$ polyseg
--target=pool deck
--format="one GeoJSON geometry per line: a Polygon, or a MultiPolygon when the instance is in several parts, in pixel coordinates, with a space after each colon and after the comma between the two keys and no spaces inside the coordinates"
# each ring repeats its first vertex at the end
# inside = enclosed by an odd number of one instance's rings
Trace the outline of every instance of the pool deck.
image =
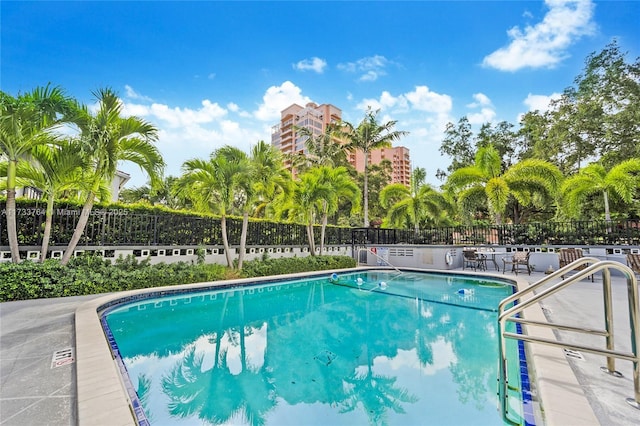
{"type": "MultiPolygon", "coordinates": [[[[115,295],[86,296],[1,303],[0,308],[0,425],[133,425],[134,421],[127,404],[122,384],[102,333],[95,308],[115,295]],[[74,358],[57,356],[59,366],[54,366],[54,352],[74,349],[74,358]]],[[[628,405],[624,399],[634,396],[632,362],[616,360],[616,369],[624,375],[620,379],[603,373],[599,370],[606,362],[604,357],[587,353],[565,354],[561,349],[543,345],[529,345],[528,352],[535,366],[536,383],[533,392],[538,413],[547,425],[640,425],[640,411],[628,405]]],[[[602,329],[604,323],[602,312],[602,278],[597,274],[594,283],[586,279],[543,301],[527,318],[546,317],[553,322],[602,329]]],[[[612,275],[616,349],[630,351],[626,280],[620,276],[612,275]]],[[[604,348],[603,337],[570,335],[566,332],[547,332],[571,343],[591,344],[604,348]]],[[[519,286],[525,286],[544,277],[540,271],[530,275],[518,275],[519,286]]],[[[504,277],[517,278],[508,272],[504,277]]]]}

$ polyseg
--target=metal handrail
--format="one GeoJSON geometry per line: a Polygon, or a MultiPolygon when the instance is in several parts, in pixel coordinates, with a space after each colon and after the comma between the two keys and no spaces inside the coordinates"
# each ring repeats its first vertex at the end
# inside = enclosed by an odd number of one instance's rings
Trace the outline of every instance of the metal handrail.
{"type": "Polygon", "coordinates": [[[583,257],[561,268],[526,288],[502,300],[499,305],[498,312],[502,313],[506,305],[520,298],[524,295],[532,292],[539,288],[548,282],[558,277],[563,277],[567,273],[585,264],[589,263],[594,264],[600,261],[600,259],[593,257],[583,257]]]}
{"type": "Polygon", "coordinates": [[[600,368],[605,372],[620,377],[620,373],[615,370],[615,358],[633,362],[634,397],[625,399],[631,406],[640,409],[640,355],[638,351],[640,344],[640,321],[638,303],[638,284],[632,269],[618,262],[607,260],[602,261],[591,256],[577,260],[522,290],[502,300],[499,306],[499,361],[498,394],[500,407],[504,420],[509,423],[516,424],[509,418],[507,394],[509,388],[506,353],[506,338],[550,345],[607,356],[607,366],[600,368]],[[597,330],[566,325],[527,320],[516,316],[525,309],[569,286],[599,271],[602,271],[604,303],[605,330],[597,330]],[[616,351],[614,347],[613,322],[610,269],[621,271],[627,278],[627,290],[631,339],[631,352],[616,351]],[[505,329],[507,321],[527,325],[539,326],[603,336],[606,338],[606,349],[589,346],[565,343],[550,339],[507,332],[505,329]],[[551,280],[587,263],[593,263],[574,275],[551,286],[527,299],[505,310],[507,304],[520,300],[522,296],[532,292],[551,280]]]}
{"type": "Polygon", "coordinates": [[[359,266],[360,262],[359,261],[360,257],[359,255],[362,250],[366,251],[372,254],[378,259],[384,262],[389,266],[396,270],[398,273],[402,273],[402,271],[392,264],[387,260],[381,257],[375,252],[374,252],[369,248],[365,247],[362,247],[358,249],[356,257],[359,266]]]}

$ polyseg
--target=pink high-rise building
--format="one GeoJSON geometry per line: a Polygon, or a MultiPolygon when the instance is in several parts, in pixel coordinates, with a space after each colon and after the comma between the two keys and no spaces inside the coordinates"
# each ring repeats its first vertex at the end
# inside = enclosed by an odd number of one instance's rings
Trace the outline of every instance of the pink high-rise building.
{"type": "MultiPolygon", "coordinates": [[[[382,148],[371,151],[369,154],[368,165],[379,164],[384,160],[389,160],[392,165],[392,183],[401,183],[408,187],[410,186],[411,172],[411,163],[409,149],[403,146],[382,148]]],[[[364,172],[364,154],[361,150],[354,153],[350,153],[349,162],[355,167],[358,172],[364,172]]]]}
{"type": "MultiPolygon", "coordinates": [[[[281,122],[272,127],[272,145],[285,154],[307,154],[305,143],[306,138],[299,135],[294,126],[309,129],[316,135],[322,134],[330,123],[341,121],[341,110],[335,106],[330,104],[318,105],[314,103],[308,103],[305,107],[293,104],[281,112],[281,122]]],[[[411,166],[409,151],[406,147],[399,146],[374,150],[369,153],[369,165],[378,164],[384,160],[389,160],[393,166],[392,177],[392,183],[400,183],[410,186],[411,166]]],[[[348,159],[351,165],[361,174],[364,170],[364,154],[360,151],[350,154],[348,159]]],[[[341,141],[336,140],[339,144],[341,141]]]]}
{"type": "Polygon", "coordinates": [[[310,129],[316,135],[322,134],[325,130],[328,124],[341,120],[341,110],[333,105],[327,104],[317,105],[314,103],[308,103],[305,107],[295,104],[293,104],[281,112],[281,118],[280,123],[272,127],[272,144],[282,152],[286,154],[293,154],[306,153],[305,142],[306,138],[299,135],[294,126],[310,129]]]}

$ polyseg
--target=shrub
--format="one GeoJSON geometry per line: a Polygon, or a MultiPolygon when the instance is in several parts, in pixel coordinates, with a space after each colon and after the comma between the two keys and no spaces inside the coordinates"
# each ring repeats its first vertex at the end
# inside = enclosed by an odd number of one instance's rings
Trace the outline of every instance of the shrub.
{"type": "Polygon", "coordinates": [[[180,262],[168,264],[162,263],[153,265],[147,260],[139,261],[133,256],[118,259],[114,264],[97,256],[86,255],[72,259],[66,267],[57,260],[49,259],[42,263],[26,261],[16,264],[8,262],[0,263],[0,302],[33,299],[85,295],[199,282],[205,282],[242,277],[253,277],[330,269],[341,269],[355,266],[355,261],[347,256],[319,256],[303,258],[288,258],[257,260],[246,262],[241,274],[222,265],[180,262]]]}
{"type": "Polygon", "coordinates": [[[347,256],[309,256],[311,257],[300,258],[296,257],[259,260],[248,261],[243,265],[242,276],[247,277],[256,277],[301,272],[348,268],[356,266],[355,260],[347,256]]]}

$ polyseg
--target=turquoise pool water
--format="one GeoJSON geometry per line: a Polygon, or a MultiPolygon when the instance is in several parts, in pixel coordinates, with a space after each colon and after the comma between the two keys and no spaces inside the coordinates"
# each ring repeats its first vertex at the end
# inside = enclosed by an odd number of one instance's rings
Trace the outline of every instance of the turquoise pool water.
{"type": "MultiPolygon", "coordinates": [[[[151,298],[109,308],[103,315],[103,324],[131,391],[140,424],[163,425],[241,424],[264,425],[342,425],[370,424],[409,425],[499,425],[504,423],[497,409],[496,389],[497,365],[497,307],[500,300],[512,293],[513,288],[501,281],[455,275],[386,271],[370,271],[336,276],[325,275],[299,280],[151,298]]],[[[514,367],[518,370],[518,344],[509,347],[514,367]]]]}

